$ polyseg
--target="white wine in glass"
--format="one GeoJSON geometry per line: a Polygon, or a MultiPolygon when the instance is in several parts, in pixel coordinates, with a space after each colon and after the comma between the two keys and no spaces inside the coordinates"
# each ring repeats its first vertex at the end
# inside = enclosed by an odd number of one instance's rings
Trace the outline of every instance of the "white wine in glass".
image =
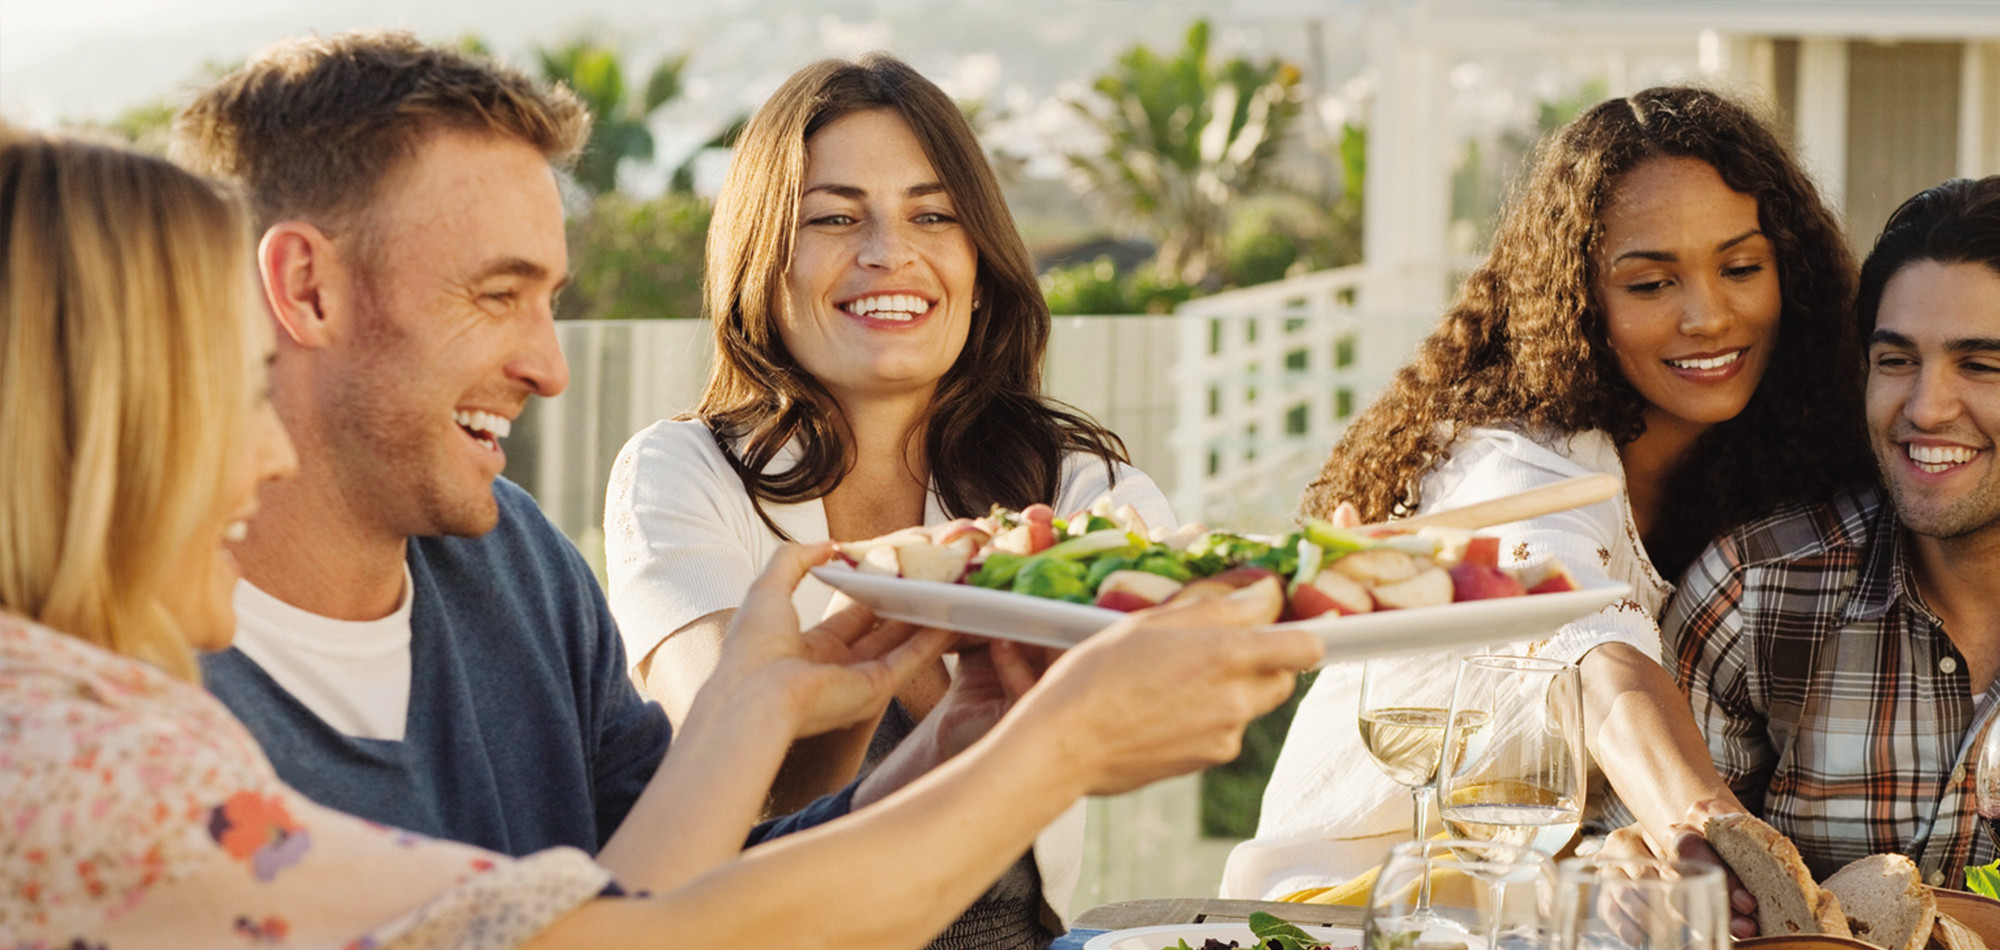
{"type": "Polygon", "coordinates": [[[1559,793],[1541,786],[1515,782],[1505,782],[1481,786],[1462,786],[1447,800],[1443,810],[1445,823],[1454,838],[1495,842],[1527,847],[1546,855],[1553,855],[1574,836],[1580,822],[1580,809],[1564,801],[1559,793]]]}
{"type": "MultiPolygon", "coordinates": [[[[1428,819],[1428,805],[1435,786],[1441,749],[1450,715],[1448,707],[1449,694],[1430,670],[1433,662],[1405,658],[1368,661],[1363,668],[1358,707],[1358,730],[1365,749],[1383,773],[1393,781],[1411,789],[1413,802],[1413,838],[1422,838],[1428,819]]],[[[1468,730],[1476,729],[1477,722],[1467,721],[1468,730]]]]}
{"type": "Polygon", "coordinates": [[[1362,740],[1371,757],[1388,777],[1406,787],[1428,786],[1434,781],[1449,711],[1436,707],[1384,707],[1361,712],[1359,725],[1362,740]]]}
{"type": "Polygon", "coordinates": [[[1454,837],[1519,845],[1552,855],[1574,837],[1584,806],[1586,769],[1578,670],[1573,664],[1522,656],[1479,656],[1463,661],[1452,704],[1455,716],[1484,716],[1480,730],[1448,729],[1438,780],[1443,819],[1454,837]]]}

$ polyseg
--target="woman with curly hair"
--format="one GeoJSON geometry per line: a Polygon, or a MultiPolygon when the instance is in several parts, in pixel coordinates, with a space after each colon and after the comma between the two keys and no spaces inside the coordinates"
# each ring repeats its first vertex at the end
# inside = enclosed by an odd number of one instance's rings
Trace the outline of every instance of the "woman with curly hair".
{"type": "MultiPolygon", "coordinates": [[[[901,61],[876,53],[855,62],[827,60],[796,72],[747,123],[717,204],[708,244],[706,291],[716,354],[708,386],[691,416],[650,425],[627,444],[613,468],[605,514],[610,604],[645,687],[677,721],[713,670],[730,618],[757,570],[784,541],[859,541],[903,528],[1044,503],[1065,514],[1090,506],[1102,494],[1135,507],[1150,526],[1173,526],[1172,509],[1149,478],[1128,466],[1117,436],[1041,394],[1041,368],[1052,323],[1030,260],[977,139],[952,98],[901,61]]],[[[864,762],[885,761],[859,799],[948,757],[984,728],[941,704],[952,678],[940,662],[900,692],[879,723],[800,743],[773,788],[773,811],[787,813],[845,785],[864,762]],[[884,759],[907,736],[908,753],[884,759]]],[[[1024,947],[1047,942],[1043,898],[1059,918],[1081,869],[1081,811],[1060,822],[938,946],[1024,947]]],[[[817,622],[834,598],[830,588],[809,578],[794,597],[802,623],[817,622]]],[[[986,661],[1021,649],[1005,645],[961,657],[959,690],[990,681],[986,661]]]]}
{"type": "MultiPolygon", "coordinates": [[[[1854,288],[1854,264],[1835,220],[1790,152],[1751,111],[1710,90],[1667,86],[1599,104],[1553,135],[1495,234],[1491,251],[1413,360],[1345,433],[1304,498],[1304,514],[1328,518],[1347,502],[1367,521],[1451,508],[1593,471],[1620,474],[1625,491],[1611,502],[1499,527],[1503,556],[1516,563],[1555,555],[1579,573],[1629,582],[1631,598],[1571,623],[1529,650],[1582,665],[1590,752],[1624,805],[1649,833],[1664,841],[1674,824],[1714,809],[1738,810],[1659,654],[1657,615],[1674,579],[1713,536],[1784,501],[1814,496],[1870,477],[1860,402],[1860,352],[1844,319],[1854,288]]],[[[1372,769],[1328,769],[1361,756],[1353,697],[1360,670],[1342,666],[1322,673],[1295,722],[1267,796],[1259,841],[1238,855],[1237,888],[1251,889],[1244,869],[1261,864],[1271,891],[1301,883],[1272,852],[1283,840],[1380,839],[1356,852],[1379,859],[1379,842],[1409,835],[1403,790],[1372,769]]],[[[1433,656],[1401,669],[1407,678],[1429,677],[1440,706],[1448,699],[1454,656],[1433,656]]]]}

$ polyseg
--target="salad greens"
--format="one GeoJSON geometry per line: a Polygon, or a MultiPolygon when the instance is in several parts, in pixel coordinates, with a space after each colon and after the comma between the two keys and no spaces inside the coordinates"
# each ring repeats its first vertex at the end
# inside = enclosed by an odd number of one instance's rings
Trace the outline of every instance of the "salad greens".
{"type": "MultiPolygon", "coordinates": [[[[1259,911],[1251,914],[1248,920],[1250,930],[1257,939],[1256,950],[1321,950],[1325,945],[1300,928],[1271,914],[1259,911]]],[[[1212,939],[1205,941],[1203,947],[1194,947],[1183,938],[1174,946],[1162,950],[1228,950],[1237,946],[1234,941],[1224,944],[1220,941],[1212,939]]]]}
{"type": "Polygon", "coordinates": [[[2000,859],[1991,864],[1980,866],[1967,866],[1966,871],[1967,890],[1989,898],[2000,899],[2000,859]]]}
{"type": "Polygon", "coordinates": [[[1439,606],[1456,601],[1578,590],[1576,579],[1554,559],[1518,567],[1500,567],[1498,540],[1458,529],[1427,527],[1400,533],[1377,528],[1370,535],[1315,520],[1278,537],[1254,537],[1192,525],[1151,531],[1131,505],[1116,508],[1104,497],[1089,510],[1062,520],[1045,504],[1016,511],[995,507],[986,517],[898,531],[867,541],[843,543],[841,553],[858,571],[940,583],[957,583],[1128,612],[1179,598],[1230,596],[1237,590],[1261,606],[1269,604],[1271,619],[1305,620],[1324,615],[1439,606]]]}

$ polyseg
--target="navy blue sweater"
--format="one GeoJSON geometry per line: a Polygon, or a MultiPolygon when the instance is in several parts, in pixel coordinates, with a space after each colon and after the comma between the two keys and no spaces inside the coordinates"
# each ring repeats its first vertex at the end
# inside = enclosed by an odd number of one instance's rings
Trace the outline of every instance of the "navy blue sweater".
{"type": "Polygon", "coordinates": [[[337,733],[235,648],[202,658],[205,683],[249,728],[286,782],[322,804],[390,825],[518,856],[560,844],[595,853],[621,822],[665,754],[671,729],[659,706],[643,700],[626,676],[622,645],[595,579],[574,547],[549,523],[527,494],[504,479],[495,486],[501,514],[496,529],[479,538],[411,538],[407,558],[413,582],[411,692],[403,741],[357,739],[337,733]]]}

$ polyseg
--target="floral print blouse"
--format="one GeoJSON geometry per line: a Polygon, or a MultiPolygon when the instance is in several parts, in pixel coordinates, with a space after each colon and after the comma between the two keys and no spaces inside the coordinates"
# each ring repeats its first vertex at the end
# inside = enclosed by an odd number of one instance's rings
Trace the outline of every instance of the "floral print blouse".
{"type": "Polygon", "coordinates": [[[118,950],[129,947],[503,948],[523,943],[562,915],[611,888],[609,875],[580,851],[558,848],[520,859],[388,828],[318,806],[282,783],[251,736],[208,694],[155,668],[0,612],[0,950],[118,950]]]}

